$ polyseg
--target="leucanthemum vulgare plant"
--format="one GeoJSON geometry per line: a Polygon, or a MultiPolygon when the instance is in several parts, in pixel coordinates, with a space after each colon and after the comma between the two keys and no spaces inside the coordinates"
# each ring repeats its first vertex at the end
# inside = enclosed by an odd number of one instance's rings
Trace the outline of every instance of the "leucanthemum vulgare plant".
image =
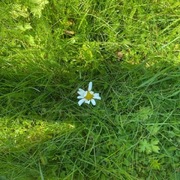
{"type": "Polygon", "coordinates": [[[101,100],[101,96],[100,98],[99,93],[94,93],[92,90],[92,82],[90,82],[88,86],[88,91],[82,90],[84,89],[79,88],[78,92],[76,92],[80,95],[76,98],[80,99],[78,102],[79,106],[80,106],[84,103],[90,104],[91,103],[94,105],[96,105],[96,103],[95,99],[101,100]]]}

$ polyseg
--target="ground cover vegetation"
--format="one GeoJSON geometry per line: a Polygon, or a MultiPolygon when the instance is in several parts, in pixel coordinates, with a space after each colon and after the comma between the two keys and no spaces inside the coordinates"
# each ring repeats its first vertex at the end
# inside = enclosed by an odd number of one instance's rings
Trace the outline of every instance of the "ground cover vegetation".
{"type": "Polygon", "coordinates": [[[55,180],[107,179],[142,180],[148,179],[157,180],[180,180],[180,168],[179,164],[180,154],[179,148],[180,142],[180,48],[180,28],[179,24],[180,18],[180,2],[173,0],[106,0],[102,1],[96,0],[71,0],[67,1],[59,0],[0,0],[0,125],[0,180],[32,180],[36,179],[55,180]],[[85,104],[78,106],[77,92],[79,88],[86,89],[89,83],[93,81],[93,91],[100,93],[101,100],[97,101],[96,106],[85,104]]]}

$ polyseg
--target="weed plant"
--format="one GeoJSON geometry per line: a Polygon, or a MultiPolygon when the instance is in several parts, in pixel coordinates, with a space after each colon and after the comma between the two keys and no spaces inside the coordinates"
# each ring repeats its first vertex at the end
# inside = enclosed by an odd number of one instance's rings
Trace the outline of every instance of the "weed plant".
{"type": "Polygon", "coordinates": [[[71,0],[67,1],[59,0],[1,0],[0,5],[0,133],[0,179],[7,180],[33,180],[37,179],[46,180],[104,180],[108,179],[115,180],[180,180],[180,145],[180,48],[180,28],[179,24],[180,18],[180,3],[174,0],[106,0],[102,1],[96,0],[71,0]],[[87,105],[77,106],[77,91],[79,87],[85,89],[92,80],[94,92],[99,92],[102,100],[97,102],[96,106],[87,105]]]}

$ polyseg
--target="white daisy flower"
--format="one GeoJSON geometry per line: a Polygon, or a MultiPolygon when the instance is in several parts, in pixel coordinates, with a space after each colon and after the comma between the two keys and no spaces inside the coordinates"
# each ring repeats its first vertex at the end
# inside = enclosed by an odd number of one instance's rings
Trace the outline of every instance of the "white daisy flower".
{"type": "Polygon", "coordinates": [[[96,105],[96,103],[95,99],[101,100],[101,96],[100,98],[99,93],[94,93],[92,90],[92,82],[90,82],[88,86],[88,91],[84,91],[83,89],[79,89],[77,93],[80,95],[76,98],[80,99],[78,102],[79,106],[80,106],[84,103],[90,104],[90,102],[94,105],[96,105]]]}

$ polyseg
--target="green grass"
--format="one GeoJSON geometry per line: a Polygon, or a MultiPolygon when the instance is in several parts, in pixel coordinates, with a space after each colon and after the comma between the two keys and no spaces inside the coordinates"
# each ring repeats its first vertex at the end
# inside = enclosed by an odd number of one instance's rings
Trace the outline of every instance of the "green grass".
{"type": "Polygon", "coordinates": [[[17,0],[11,1],[5,0],[0,2],[0,86],[0,180],[78,180],[91,179],[104,180],[108,179],[141,180],[162,180],[167,179],[178,180],[180,176],[180,148],[180,53],[180,28],[179,24],[180,18],[180,4],[174,0],[147,0],[143,1],[133,0],[128,1],[114,0],[106,0],[102,1],[94,0],[81,1],[75,0],[63,1],[51,0],[17,0]],[[77,92],[78,88],[86,89],[91,80],[93,84],[93,90],[100,93],[102,100],[97,102],[96,106],[84,104],[79,107],[77,103],[77,92]]]}

